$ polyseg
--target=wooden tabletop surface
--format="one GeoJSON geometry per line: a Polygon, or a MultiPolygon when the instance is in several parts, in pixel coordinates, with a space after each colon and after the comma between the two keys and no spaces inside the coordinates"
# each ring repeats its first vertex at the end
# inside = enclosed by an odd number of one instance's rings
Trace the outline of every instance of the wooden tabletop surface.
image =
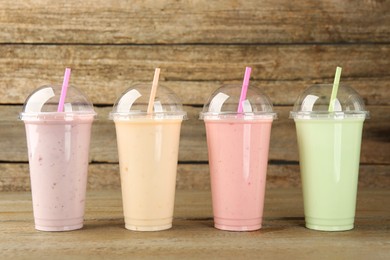
{"type": "Polygon", "coordinates": [[[211,201],[209,191],[186,191],[180,190],[176,192],[175,215],[172,229],[158,232],[134,232],[125,229],[122,214],[121,195],[119,190],[105,191],[93,191],[88,193],[84,228],[78,231],[64,232],[42,232],[34,230],[31,200],[31,194],[27,192],[2,192],[0,198],[0,259],[84,259],[88,258],[97,259],[157,258],[197,259],[206,257],[214,259],[238,259],[390,259],[390,207],[388,201],[390,191],[383,189],[359,189],[358,196],[355,230],[343,232],[322,232],[309,230],[304,227],[302,197],[300,189],[267,189],[266,196],[263,229],[253,232],[233,232],[221,231],[213,228],[211,201]]]}

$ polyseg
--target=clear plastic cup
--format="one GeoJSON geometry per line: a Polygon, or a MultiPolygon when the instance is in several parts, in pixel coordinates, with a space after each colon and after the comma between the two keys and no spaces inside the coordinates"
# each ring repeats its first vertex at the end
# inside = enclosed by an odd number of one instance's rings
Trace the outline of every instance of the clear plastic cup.
{"type": "Polygon", "coordinates": [[[44,86],[37,89],[26,99],[23,110],[20,114],[20,119],[24,121],[26,132],[30,173],[35,229],[45,231],[65,231],[79,229],[83,226],[89,158],[89,151],[91,128],[93,120],[96,115],[92,105],[81,91],[72,86],[68,87],[64,108],[64,112],[57,112],[58,103],[61,92],[61,86],[44,86]]]}
{"type": "Polygon", "coordinates": [[[248,231],[260,229],[262,224],[263,211],[270,136],[272,123],[276,116],[269,98],[258,89],[254,87],[248,87],[247,97],[243,104],[243,113],[237,113],[241,90],[241,85],[224,85],[213,92],[205,104],[199,118],[204,120],[206,129],[211,182],[212,200],[214,220],[215,227],[222,230],[237,231],[248,231]]]}
{"type": "Polygon", "coordinates": [[[186,117],[179,99],[173,92],[159,85],[154,103],[154,113],[147,114],[151,85],[137,85],[126,90],[117,100],[110,115],[115,124],[117,137],[122,193],[123,206],[126,229],[140,231],[155,231],[168,229],[172,227],[178,155],[181,124],[186,117]]]}
{"type": "Polygon", "coordinates": [[[340,84],[333,112],[328,111],[332,89],[332,84],[318,84],[308,88],[299,96],[289,117],[294,119],[296,126],[303,193],[306,228],[325,231],[340,231],[353,229],[356,203],[360,153],[363,122],[370,114],[365,108],[363,100],[356,91],[345,85],[340,84]]]}

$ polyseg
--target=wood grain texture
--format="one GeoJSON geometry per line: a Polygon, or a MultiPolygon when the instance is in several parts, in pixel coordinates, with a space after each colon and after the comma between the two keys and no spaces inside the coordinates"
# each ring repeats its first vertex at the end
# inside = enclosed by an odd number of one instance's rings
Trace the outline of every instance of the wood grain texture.
{"type": "MultiPolygon", "coordinates": [[[[372,118],[366,121],[364,125],[361,155],[361,163],[368,164],[389,164],[390,142],[390,138],[388,134],[390,130],[390,115],[388,106],[368,106],[372,118]]],[[[21,110],[22,106],[0,106],[0,116],[5,115],[4,117],[12,115],[13,119],[6,121],[0,121],[1,129],[0,148],[0,161],[22,161],[27,162],[27,148],[23,122],[16,120],[17,115],[21,110]]],[[[206,162],[208,159],[206,139],[206,135],[203,121],[197,119],[202,108],[189,106],[184,106],[190,120],[183,122],[182,127],[179,154],[179,161],[185,162],[190,161],[206,162]]],[[[298,154],[296,136],[296,132],[293,120],[287,118],[292,107],[274,107],[278,113],[279,119],[275,120],[272,127],[269,160],[279,161],[298,162],[298,154]]],[[[93,124],[91,141],[90,158],[91,162],[118,162],[115,128],[114,123],[107,119],[110,107],[96,108],[101,117],[93,124]]]]}
{"type": "Polygon", "coordinates": [[[229,83],[241,83],[245,66],[252,66],[251,84],[256,85],[269,95],[275,105],[292,105],[303,90],[314,83],[332,83],[336,66],[343,66],[342,82],[352,85],[363,97],[368,105],[390,105],[390,76],[388,68],[390,67],[390,46],[386,44],[326,45],[200,45],[182,46],[178,45],[164,46],[160,45],[146,46],[119,46],[101,45],[95,46],[73,45],[7,45],[0,45],[0,104],[22,104],[33,89],[46,84],[61,84],[64,67],[72,67],[71,83],[84,91],[94,104],[113,104],[122,91],[137,82],[148,83],[152,81],[154,67],[161,67],[160,84],[165,85],[178,94],[184,104],[203,104],[213,90],[222,84],[229,83]]]}
{"type": "Polygon", "coordinates": [[[390,208],[384,207],[382,202],[389,198],[390,192],[386,189],[363,189],[358,196],[355,229],[347,232],[316,232],[304,228],[302,195],[299,189],[267,189],[265,200],[263,229],[253,232],[228,232],[216,230],[213,226],[210,191],[177,191],[173,226],[171,230],[159,232],[134,232],[124,229],[120,191],[94,192],[88,193],[86,202],[85,225],[82,230],[70,232],[39,232],[34,229],[30,193],[3,193],[0,199],[0,222],[2,229],[0,236],[0,249],[4,259],[84,259],[88,258],[101,259],[122,259],[127,257],[146,259],[164,258],[175,259],[197,259],[201,258],[224,259],[255,259],[260,256],[266,259],[283,259],[287,257],[293,259],[316,259],[320,256],[326,259],[387,259],[390,248],[390,239],[388,235],[390,208]]]}
{"type": "Polygon", "coordinates": [[[390,144],[390,73],[390,2],[386,0],[341,1],[329,0],[310,1],[268,0],[197,0],[157,1],[147,0],[121,1],[117,0],[53,1],[46,0],[26,1],[2,0],[0,7],[0,190],[23,190],[28,187],[27,154],[23,123],[15,120],[27,95],[34,89],[45,84],[61,84],[64,68],[72,67],[71,83],[83,90],[98,107],[99,119],[94,123],[90,155],[91,164],[89,189],[95,190],[118,188],[116,136],[113,123],[106,119],[111,106],[123,90],[136,83],[151,83],[154,67],[161,67],[160,84],[171,88],[181,99],[191,119],[183,123],[180,147],[178,189],[208,188],[207,152],[204,126],[202,121],[197,120],[201,107],[212,91],[222,84],[241,83],[245,66],[253,67],[251,85],[257,86],[271,98],[279,115],[273,125],[270,150],[269,184],[278,187],[299,186],[298,156],[294,123],[286,117],[297,97],[305,88],[315,83],[332,82],[336,66],[343,67],[342,82],[355,88],[361,95],[371,114],[371,119],[365,122],[363,136],[361,157],[363,177],[359,183],[365,187],[383,187],[388,184],[390,144]],[[369,172],[377,173],[371,177],[369,172]]]}
{"type": "Polygon", "coordinates": [[[390,35],[390,5],[388,1],[375,0],[355,1],[342,1],[322,0],[314,2],[309,0],[293,1],[285,0],[209,1],[205,0],[195,1],[186,0],[174,1],[153,1],[149,0],[121,1],[90,0],[84,1],[56,1],[41,0],[37,1],[2,1],[0,12],[0,41],[4,43],[77,43],[100,44],[124,44],[223,43],[233,44],[254,43],[297,43],[340,42],[388,42],[390,35]]]}
{"type": "MultiPolygon", "coordinates": [[[[209,168],[208,164],[193,164],[189,163],[183,164],[179,163],[176,184],[177,190],[210,190],[210,185],[209,168]]],[[[88,186],[88,191],[100,191],[112,189],[120,190],[120,180],[118,164],[109,164],[93,163],[89,165],[88,186]]],[[[28,163],[2,163],[0,166],[0,192],[7,191],[30,191],[30,186],[28,163]]],[[[281,165],[270,162],[268,166],[267,175],[267,188],[297,188],[301,187],[299,164],[285,164],[281,165]]],[[[388,188],[390,185],[390,165],[360,165],[359,176],[359,188],[388,188]]]]}

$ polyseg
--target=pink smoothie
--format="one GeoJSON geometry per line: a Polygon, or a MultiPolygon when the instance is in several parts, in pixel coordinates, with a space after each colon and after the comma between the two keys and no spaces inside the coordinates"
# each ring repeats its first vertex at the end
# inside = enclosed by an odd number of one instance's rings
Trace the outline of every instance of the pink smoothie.
{"type": "Polygon", "coordinates": [[[36,229],[46,231],[62,231],[80,229],[83,225],[87,176],[88,168],[88,161],[91,127],[93,116],[87,117],[84,116],[68,121],[50,118],[50,117],[40,121],[36,120],[33,121],[25,120],[25,124],[28,148],[31,184],[34,216],[36,229]]]}
{"type": "Polygon", "coordinates": [[[235,231],[246,231],[261,229],[263,209],[269,146],[272,121],[272,119],[244,120],[242,119],[227,119],[209,120],[205,119],[209,157],[213,208],[215,227],[219,229],[235,231]]]}

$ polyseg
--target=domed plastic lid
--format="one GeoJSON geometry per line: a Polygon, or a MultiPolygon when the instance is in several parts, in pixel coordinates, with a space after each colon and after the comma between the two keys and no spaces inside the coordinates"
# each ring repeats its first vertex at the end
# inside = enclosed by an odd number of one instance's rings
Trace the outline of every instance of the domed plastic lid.
{"type": "Polygon", "coordinates": [[[20,114],[20,120],[58,120],[62,119],[71,120],[77,117],[95,117],[96,113],[91,102],[87,98],[80,90],[73,86],[68,86],[64,106],[64,112],[58,112],[58,106],[61,94],[61,85],[47,85],[39,88],[32,92],[27,98],[24,105],[23,110],[20,114]]]}
{"type": "Polygon", "coordinates": [[[335,100],[333,112],[329,112],[329,107],[333,84],[317,84],[308,88],[300,95],[296,101],[293,109],[290,113],[290,118],[300,118],[304,119],[309,118],[334,118],[357,117],[369,118],[369,112],[365,108],[364,101],[354,89],[345,85],[339,85],[337,95],[335,100]]]}
{"type": "Polygon", "coordinates": [[[123,92],[119,98],[117,99],[109,116],[109,118],[115,120],[139,118],[150,118],[173,119],[186,119],[187,115],[185,111],[183,111],[182,105],[178,97],[169,89],[159,84],[153,106],[153,112],[148,114],[147,112],[149,103],[149,99],[152,86],[147,84],[140,84],[129,88],[123,92]]]}
{"type": "Polygon", "coordinates": [[[200,119],[226,119],[230,118],[241,119],[248,119],[252,120],[257,119],[275,119],[278,115],[273,111],[273,107],[270,99],[257,88],[250,86],[247,91],[246,98],[242,104],[243,110],[242,114],[238,112],[238,108],[242,86],[237,84],[231,85],[224,85],[214,91],[204,105],[203,110],[200,114],[200,119]]]}

